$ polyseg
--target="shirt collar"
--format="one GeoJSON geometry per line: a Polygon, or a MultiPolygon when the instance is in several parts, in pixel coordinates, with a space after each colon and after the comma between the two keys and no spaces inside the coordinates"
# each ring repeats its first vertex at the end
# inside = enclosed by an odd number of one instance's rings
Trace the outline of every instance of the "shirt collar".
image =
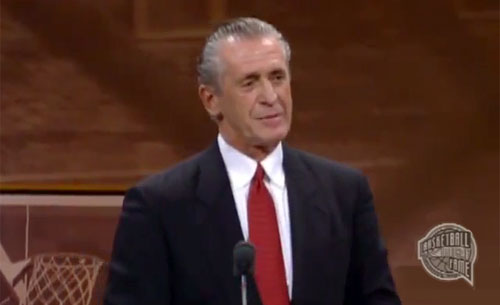
{"type": "MultiPolygon", "coordinates": [[[[220,133],[217,138],[220,151],[223,159],[231,182],[234,187],[243,187],[250,183],[255,173],[257,166],[257,162],[253,159],[242,153],[225,141],[225,140],[220,133]]],[[[284,187],[285,183],[285,178],[282,164],[283,158],[282,144],[280,142],[277,146],[265,159],[260,162],[266,174],[266,177],[274,184],[280,187],[284,187]]]]}

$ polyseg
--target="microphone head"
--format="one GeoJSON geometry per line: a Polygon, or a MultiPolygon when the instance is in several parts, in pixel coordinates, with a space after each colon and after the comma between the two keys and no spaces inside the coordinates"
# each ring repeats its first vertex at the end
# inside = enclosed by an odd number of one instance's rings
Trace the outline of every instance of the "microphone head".
{"type": "Polygon", "coordinates": [[[243,275],[253,275],[254,271],[255,253],[255,247],[251,243],[244,241],[239,241],[235,246],[233,250],[233,272],[236,277],[239,277],[243,275]]]}

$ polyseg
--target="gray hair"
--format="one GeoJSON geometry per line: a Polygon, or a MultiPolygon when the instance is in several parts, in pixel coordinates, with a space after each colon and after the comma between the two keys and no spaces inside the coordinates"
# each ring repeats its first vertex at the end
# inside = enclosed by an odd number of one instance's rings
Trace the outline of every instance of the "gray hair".
{"type": "Polygon", "coordinates": [[[211,85],[219,92],[220,88],[218,79],[220,71],[220,60],[218,56],[218,43],[223,40],[231,36],[238,38],[253,38],[265,36],[272,36],[276,38],[281,42],[287,63],[291,57],[291,50],[288,42],[281,33],[272,25],[264,21],[251,17],[242,17],[226,21],[219,25],[207,39],[202,51],[201,55],[198,60],[197,70],[198,74],[198,81],[200,84],[211,85]]]}

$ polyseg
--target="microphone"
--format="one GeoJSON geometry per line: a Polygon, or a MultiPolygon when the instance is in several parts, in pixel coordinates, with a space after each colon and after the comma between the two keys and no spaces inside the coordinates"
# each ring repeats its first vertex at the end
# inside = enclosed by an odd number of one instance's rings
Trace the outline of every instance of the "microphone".
{"type": "Polygon", "coordinates": [[[233,270],[234,276],[253,275],[254,271],[255,251],[255,247],[249,242],[243,241],[239,241],[235,246],[233,252],[233,262],[234,260],[233,270]]]}
{"type": "Polygon", "coordinates": [[[237,277],[241,277],[242,304],[243,305],[247,305],[247,284],[246,277],[249,275],[253,275],[254,271],[255,253],[255,247],[249,242],[243,241],[239,241],[235,246],[233,250],[233,274],[237,277]]]}

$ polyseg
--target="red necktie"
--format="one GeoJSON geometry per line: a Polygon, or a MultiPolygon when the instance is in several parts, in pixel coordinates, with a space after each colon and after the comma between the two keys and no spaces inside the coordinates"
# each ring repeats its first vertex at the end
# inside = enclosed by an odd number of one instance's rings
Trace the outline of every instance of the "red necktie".
{"type": "Polygon", "coordinates": [[[262,167],[259,163],[250,188],[248,203],[249,231],[249,239],[254,244],[256,249],[255,274],[255,279],[263,305],[288,305],[289,303],[284,265],[279,232],[275,208],[272,198],[264,183],[263,179],[265,174],[262,167]]]}

